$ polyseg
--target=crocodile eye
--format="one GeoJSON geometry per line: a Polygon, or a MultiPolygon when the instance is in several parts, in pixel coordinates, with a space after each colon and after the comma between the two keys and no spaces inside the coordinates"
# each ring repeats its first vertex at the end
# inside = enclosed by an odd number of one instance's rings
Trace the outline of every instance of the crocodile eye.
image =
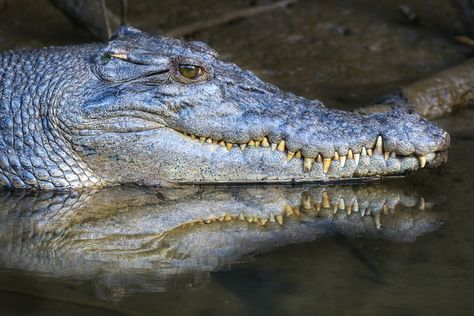
{"type": "Polygon", "coordinates": [[[192,80],[194,80],[198,78],[203,72],[203,68],[199,66],[188,64],[180,64],[178,68],[180,75],[187,79],[192,80]]]}

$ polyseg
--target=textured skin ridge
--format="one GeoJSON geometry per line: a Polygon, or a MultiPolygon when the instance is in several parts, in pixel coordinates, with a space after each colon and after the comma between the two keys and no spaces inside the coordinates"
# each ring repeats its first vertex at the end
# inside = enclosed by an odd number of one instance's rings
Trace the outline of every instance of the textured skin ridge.
{"type": "Polygon", "coordinates": [[[89,71],[86,63],[82,60],[77,58],[77,48],[73,49],[67,48],[51,48],[33,51],[6,52],[0,55],[0,85],[1,89],[0,102],[1,109],[0,120],[0,184],[5,187],[18,188],[59,189],[69,187],[76,187],[87,186],[98,181],[90,170],[74,152],[70,144],[56,127],[58,123],[55,115],[52,115],[59,105],[60,100],[68,99],[68,95],[73,94],[81,84],[79,80],[88,76],[76,76],[79,71],[89,71]]]}

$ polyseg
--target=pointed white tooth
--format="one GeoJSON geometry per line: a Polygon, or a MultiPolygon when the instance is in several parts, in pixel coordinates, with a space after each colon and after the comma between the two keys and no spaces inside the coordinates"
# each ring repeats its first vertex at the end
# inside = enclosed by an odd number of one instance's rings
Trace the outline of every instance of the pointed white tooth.
{"type": "Polygon", "coordinates": [[[239,146],[242,151],[244,151],[247,145],[248,144],[240,144],[239,146]]]}
{"type": "Polygon", "coordinates": [[[384,154],[384,159],[387,160],[388,160],[390,156],[390,152],[389,151],[385,151],[384,154]]]}
{"type": "Polygon", "coordinates": [[[322,195],[322,207],[325,208],[329,208],[330,206],[330,199],[328,194],[326,193],[328,192],[323,192],[322,195]]]}
{"type": "Polygon", "coordinates": [[[277,215],[276,217],[276,221],[277,221],[279,225],[283,225],[283,216],[281,215],[277,215]]]}
{"type": "Polygon", "coordinates": [[[354,156],[355,165],[358,166],[360,158],[360,154],[358,153],[354,153],[353,157],[354,156]]]}
{"type": "Polygon", "coordinates": [[[367,156],[367,151],[365,147],[362,147],[361,156],[363,157],[367,156]]]}
{"type": "Polygon", "coordinates": [[[345,208],[345,202],[343,198],[340,198],[339,202],[338,207],[340,210],[344,210],[345,208]]]}
{"type": "Polygon", "coordinates": [[[333,159],[337,161],[339,160],[339,155],[337,151],[335,151],[333,159]]]}
{"type": "Polygon", "coordinates": [[[307,209],[312,209],[313,207],[311,199],[308,193],[307,195],[305,195],[302,201],[302,206],[303,208],[309,210],[307,209]]]}
{"type": "Polygon", "coordinates": [[[332,159],[330,158],[324,158],[323,161],[323,173],[328,173],[331,163],[332,159]]]}
{"type": "Polygon", "coordinates": [[[192,136],[190,136],[192,140],[195,140],[196,138],[197,137],[193,134],[190,135],[192,136]]]}
{"type": "Polygon", "coordinates": [[[232,149],[233,145],[233,143],[231,143],[227,142],[226,145],[227,150],[230,151],[232,149]]]}
{"type": "Polygon", "coordinates": [[[295,153],[293,152],[288,151],[287,154],[287,161],[289,161],[294,157],[295,153]]]}
{"type": "Polygon", "coordinates": [[[292,206],[287,204],[285,207],[285,213],[287,217],[288,217],[294,214],[293,208],[292,206]]]}
{"type": "Polygon", "coordinates": [[[223,147],[227,146],[226,145],[225,141],[221,140],[220,142],[219,140],[219,145],[223,147]]]}
{"type": "Polygon", "coordinates": [[[316,159],[318,163],[322,163],[322,158],[320,154],[318,154],[317,159],[316,159]]]}
{"type": "Polygon", "coordinates": [[[232,220],[232,216],[229,214],[225,214],[224,219],[226,221],[231,221],[232,220]]]}
{"type": "Polygon", "coordinates": [[[206,138],[204,137],[199,137],[199,139],[200,143],[204,143],[206,140],[206,138]]]}
{"type": "Polygon", "coordinates": [[[255,146],[255,144],[254,140],[249,140],[251,141],[248,141],[247,145],[251,146],[255,146]]]}
{"type": "Polygon", "coordinates": [[[269,217],[269,221],[273,223],[277,221],[276,220],[275,217],[273,213],[271,213],[269,217]]]}
{"type": "Polygon", "coordinates": [[[426,156],[419,156],[418,159],[419,159],[420,167],[423,168],[425,167],[426,163],[426,156]]]}
{"type": "Polygon", "coordinates": [[[206,140],[206,143],[210,144],[214,143],[213,142],[212,138],[208,137],[206,140]]]}
{"type": "Polygon", "coordinates": [[[261,146],[266,148],[270,147],[270,145],[268,141],[268,138],[266,137],[264,137],[261,142],[261,146]]]}
{"type": "Polygon", "coordinates": [[[217,140],[212,140],[212,144],[219,144],[219,141],[217,140]]]}
{"type": "Polygon", "coordinates": [[[306,172],[307,173],[311,171],[313,162],[314,162],[314,159],[308,158],[304,158],[304,165],[303,163],[304,168],[304,172],[306,172]]]}
{"type": "Polygon", "coordinates": [[[350,150],[348,152],[347,158],[350,160],[354,159],[353,158],[353,152],[354,151],[350,150]]]}
{"type": "Polygon", "coordinates": [[[359,207],[357,198],[354,198],[353,204],[352,205],[352,209],[354,212],[358,212],[359,211],[359,207]]]}
{"type": "Polygon", "coordinates": [[[297,151],[295,154],[295,158],[300,159],[302,158],[302,154],[301,151],[297,151]]]}
{"type": "Polygon", "coordinates": [[[345,165],[346,161],[346,156],[340,156],[340,165],[342,169],[345,165]]]}
{"type": "Polygon", "coordinates": [[[258,148],[260,146],[261,142],[262,141],[255,141],[255,147],[258,148]]]}
{"type": "Polygon", "coordinates": [[[239,220],[245,220],[245,215],[244,217],[243,213],[240,213],[238,217],[239,220]]]}
{"type": "Polygon", "coordinates": [[[282,140],[278,143],[277,149],[282,152],[285,151],[285,142],[286,141],[282,140]]]}
{"type": "Polygon", "coordinates": [[[370,157],[374,156],[373,155],[372,149],[367,149],[367,155],[370,157]]]}
{"type": "Polygon", "coordinates": [[[275,151],[277,147],[277,144],[276,143],[272,143],[271,145],[272,151],[275,151]]]}
{"type": "Polygon", "coordinates": [[[381,136],[378,136],[376,143],[375,150],[377,153],[381,154],[383,151],[383,141],[381,136]]]}

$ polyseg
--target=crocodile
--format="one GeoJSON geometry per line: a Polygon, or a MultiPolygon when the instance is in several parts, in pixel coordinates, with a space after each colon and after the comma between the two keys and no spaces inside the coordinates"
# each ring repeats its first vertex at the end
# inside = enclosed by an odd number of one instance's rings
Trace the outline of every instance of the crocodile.
{"type": "Polygon", "coordinates": [[[0,193],[0,268],[24,271],[30,276],[34,275],[89,280],[93,280],[96,285],[112,295],[118,289],[129,291],[153,291],[176,286],[175,279],[189,278],[190,284],[208,281],[208,272],[226,270],[231,266],[258,254],[270,252],[279,247],[313,241],[332,236],[347,238],[358,237],[368,239],[379,238],[398,243],[410,242],[439,228],[446,216],[443,212],[433,210],[435,206],[442,202],[435,192],[398,181],[386,181],[381,183],[322,186],[309,185],[229,186],[180,186],[175,188],[126,186],[54,192],[44,191],[30,193],[5,191],[0,193]]]}
{"type": "Polygon", "coordinates": [[[0,186],[13,189],[58,190],[108,186],[130,183],[141,185],[168,185],[188,183],[236,183],[332,181],[402,175],[427,166],[436,167],[446,161],[450,139],[448,133],[406,107],[395,105],[387,112],[364,114],[327,108],[318,100],[309,100],[278,88],[261,80],[254,74],[219,58],[218,54],[205,43],[196,41],[186,42],[177,39],[152,35],[128,26],[120,27],[107,43],[99,43],[3,52],[0,57],[0,186]]]}

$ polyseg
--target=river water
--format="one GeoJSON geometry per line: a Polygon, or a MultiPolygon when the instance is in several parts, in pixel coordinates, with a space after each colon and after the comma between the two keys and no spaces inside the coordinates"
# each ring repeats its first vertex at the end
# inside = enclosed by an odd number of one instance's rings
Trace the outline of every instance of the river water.
{"type": "MultiPolygon", "coordinates": [[[[172,189],[125,187],[70,194],[50,194],[0,193],[0,315],[168,315],[267,315],[474,315],[474,244],[472,207],[474,203],[471,158],[474,152],[474,108],[470,107],[436,122],[452,135],[449,163],[437,169],[424,169],[405,178],[366,184],[337,185],[204,187],[172,189]]],[[[443,1],[404,1],[418,14],[419,24],[411,25],[397,12],[401,1],[345,0],[340,2],[300,1],[290,8],[239,21],[204,31],[192,37],[209,42],[222,56],[258,73],[264,79],[303,96],[321,99],[329,106],[351,109],[432,73],[463,61],[470,51],[453,40],[462,30],[453,10],[443,1]]],[[[9,1],[0,13],[0,47],[5,49],[88,42],[90,37],[70,24],[45,1],[9,1]]],[[[162,32],[186,23],[215,16],[248,5],[248,1],[236,1],[231,4],[214,1],[143,1],[131,2],[130,23],[152,32],[162,32]]]]}

